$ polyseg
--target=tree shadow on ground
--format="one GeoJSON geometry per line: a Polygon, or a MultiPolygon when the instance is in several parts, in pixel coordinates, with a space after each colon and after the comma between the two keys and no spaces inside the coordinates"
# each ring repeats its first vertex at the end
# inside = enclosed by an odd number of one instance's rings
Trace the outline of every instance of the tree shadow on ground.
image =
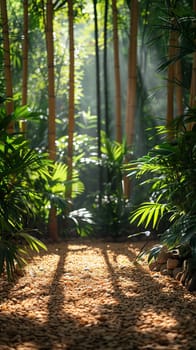
{"type": "MultiPolygon", "coordinates": [[[[99,307],[99,316],[96,320],[85,323],[80,319],[70,314],[63,309],[63,304],[71,302],[66,297],[66,290],[61,280],[66,271],[66,256],[72,252],[69,244],[64,244],[62,248],[54,252],[60,256],[51,282],[45,286],[45,292],[47,296],[47,314],[44,322],[35,316],[30,316],[28,311],[23,315],[4,310],[0,314],[0,349],[35,350],[56,350],[60,349],[81,350],[96,349],[105,350],[114,349],[118,350],[157,349],[194,350],[196,346],[194,335],[196,306],[193,298],[186,298],[186,291],[176,282],[171,282],[171,288],[166,288],[164,282],[159,280],[159,276],[151,273],[140,264],[133,265],[136,255],[134,249],[130,249],[126,243],[120,249],[120,244],[89,243],[81,244],[76,243],[75,252],[83,253],[96,247],[104,262],[107,272],[107,278],[110,283],[114,303],[109,302],[106,295],[99,307]],[[120,254],[129,259],[131,267],[118,263],[120,254]],[[160,318],[166,319],[162,324],[160,318]]],[[[92,293],[91,298],[96,297],[96,293],[92,293]]],[[[72,302],[77,302],[77,294],[72,302]]],[[[39,295],[36,302],[39,303],[39,295]]],[[[79,294],[79,298],[83,295],[79,294]]]]}

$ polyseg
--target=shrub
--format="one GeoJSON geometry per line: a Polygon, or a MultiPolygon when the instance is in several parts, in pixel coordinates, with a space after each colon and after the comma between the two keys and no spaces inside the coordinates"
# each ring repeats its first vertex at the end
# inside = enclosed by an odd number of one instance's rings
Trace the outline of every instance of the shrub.
{"type": "MultiPolygon", "coordinates": [[[[136,222],[138,226],[142,225],[147,229],[155,229],[159,230],[159,224],[165,220],[166,224],[166,228],[163,233],[159,235],[160,239],[160,247],[152,250],[149,255],[149,260],[151,260],[162,246],[166,245],[168,249],[178,248],[182,251],[187,251],[191,260],[195,265],[196,261],[196,166],[196,139],[195,110],[189,110],[186,115],[175,120],[175,121],[169,130],[165,130],[166,133],[163,139],[163,142],[157,145],[146,155],[130,163],[127,168],[128,172],[128,176],[134,176],[140,180],[140,186],[143,186],[147,192],[148,200],[131,212],[130,221],[136,222]],[[171,134],[173,136],[170,141],[171,134]]],[[[157,130],[162,133],[163,127],[157,130]]]]}

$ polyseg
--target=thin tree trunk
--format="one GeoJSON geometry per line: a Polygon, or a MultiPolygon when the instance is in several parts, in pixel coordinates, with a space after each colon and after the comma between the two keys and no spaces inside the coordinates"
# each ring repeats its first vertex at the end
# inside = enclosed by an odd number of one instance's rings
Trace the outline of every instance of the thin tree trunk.
{"type": "MultiPolygon", "coordinates": [[[[74,93],[74,78],[75,68],[74,47],[74,21],[73,6],[73,2],[72,0],[68,0],[68,7],[69,29],[69,111],[68,132],[68,180],[72,180],[73,166],[73,148],[74,128],[75,124],[74,117],[75,112],[74,109],[75,98],[74,93]]],[[[70,186],[66,195],[69,199],[71,199],[72,191],[72,187],[70,186]]]]}
{"type": "MultiPolygon", "coordinates": [[[[53,28],[53,5],[52,0],[47,0],[46,9],[46,41],[47,53],[48,75],[48,106],[49,110],[48,123],[48,146],[49,158],[55,162],[56,156],[56,145],[55,147],[56,132],[55,117],[56,111],[55,85],[54,62],[54,51],[53,28]]],[[[50,211],[48,227],[49,235],[52,240],[55,241],[58,239],[58,230],[57,226],[56,207],[52,206],[50,211]]]]}
{"type": "MultiPolygon", "coordinates": [[[[181,60],[176,60],[178,61],[171,62],[168,67],[167,93],[167,107],[166,124],[168,128],[168,138],[171,139],[173,138],[173,134],[170,130],[170,126],[174,118],[174,98],[176,95],[176,111],[177,115],[182,115],[184,110],[183,105],[183,91],[181,83],[182,79],[181,60]]],[[[167,1],[168,10],[171,21],[171,25],[174,27],[170,31],[169,36],[168,59],[170,60],[175,59],[178,55],[180,50],[179,43],[179,36],[176,28],[177,24],[173,14],[173,8],[170,1],[167,1]]]]}
{"type": "Polygon", "coordinates": [[[137,87],[137,43],[138,21],[138,0],[131,0],[131,8],[130,21],[131,19],[130,28],[130,41],[129,50],[128,73],[128,78],[127,95],[126,118],[126,137],[128,146],[132,146],[134,138],[134,125],[136,109],[136,103],[137,99],[136,95],[137,87]]]}
{"type": "Polygon", "coordinates": [[[110,136],[109,123],[109,115],[108,96],[108,78],[107,59],[108,54],[107,47],[107,30],[108,12],[108,0],[105,0],[105,5],[104,24],[104,62],[103,66],[104,70],[104,83],[105,109],[105,127],[106,135],[109,139],[110,136]]]}
{"type": "Polygon", "coordinates": [[[96,6],[97,0],[93,0],[94,8],[94,13],[95,33],[95,44],[96,64],[96,78],[97,98],[97,124],[98,144],[98,156],[101,156],[101,103],[100,84],[100,71],[99,52],[98,33],[98,28],[97,11],[96,6]]]}
{"type": "MultiPolygon", "coordinates": [[[[169,127],[172,122],[174,118],[174,96],[176,92],[176,109],[177,115],[182,115],[184,111],[183,100],[183,90],[181,84],[182,80],[182,76],[181,61],[177,60],[176,62],[171,62],[168,67],[168,72],[167,95],[167,106],[166,125],[169,127]]],[[[167,1],[168,10],[170,18],[171,24],[174,27],[170,31],[169,36],[168,59],[170,60],[175,59],[178,55],[180,50],[179,43],[179,36],[177,31],[175,27],[177,23],[174,17],[173,10],[173,6],[170,1],[167,1]]],[[[169,130],[168,133],[168,138],[172,138],[173,136],[169,130]]]]}
{"type": "MultiPolygon", "coordinates": [[[[28,85],[28,0],[24,0],[23,3],[24,18],[23,37],[23,61],[22,80],[22,105],[27,105],[28,91],[27,93],[28,85]]],[[[24,121],[22,122],[22,126],[21,128],[23,133],[27,132],[26,131],[26,121],[24,121]]]]}
{"type": "MultiPolygon", "coordinates": [[[[176,88],[175,86],[176,92],[176,111],[178,116],[182,116],[184,112],[184,98],[182,82],[182,62],[179,58],[175,63],[174,73],[176,84],[176,88]]],[[[176,30],[175,43],[175,55],[177,58],[180,54],[181,49],[180,46],[180,37],[178,32],[176,30]]]]}
{"type": "MultiPolygon", "coordinates": [[[[13,95],[12,77],[11,66],[10,53],[9,32],[8,20],[7,9],[7,4],[6,0],[0,0],[0,7],[1,15],[2,27],[3,47],[4,53],[3,51],[4,57],[4,69],[5,83],[6,97],[11,100],[6,103],[6,111],[7,115],[8,115],[12,114],[14,110],[13,95]]],[[[13,123],[10,123],[8,127],[8,133],[12,133],[14,128],[13,123]]]]}
{"type": "MultiPolygon", "coordinates": [[[[97,98],[97,138],[98,156],[99,162],[101,159],[101,104],[100,83],[100,71],[99,52],[98,31],[97,9],[96,7],[97,1],[98,0],[93,0],[94,10],[94,16],[95,32],[94,30],[95,36],[95,44],[96,64],[96,78],[97,98]]],[[[101,205],[101,201],[102,183],[102,168],[100,164],[98,164],[98,177],[99,197],[99,206],[101,205]]]]}
{"type": "Polygon", "coordinates": [[[121,106],[121,83],[120,72],[119,53],[119,49],[118,28],[118,16],[117,9],[116,0],[112,0],[112,4],[113,22],[113,40],[114,60],[114,66],[115,84],[115,88],[116,94],[115,98],[116,110],[116,139],[120,144],[122,141],[122,127],[121,106]]]}
{"type": "MultiPolygon", "coordinates": [[[[194,52],[193,55],[192,72],[191,82],[190,93],[190,107],[195,107],[196,105],[196,52],[194,52]]],[[[193,10],[196,14],[196,0],[193,0],[193,10]]]]}
{"type": "Polygon", "coordinates": [[[176,92],[176,97],[177,115],[181,116],[181,114],[182,116],[184,112],[183,95],[183,89],[181,84],[182,82],[182,67],[181,62],[182,61],[178,60],[175,65],[175,76],[177,81],[176,92]]]}
{"type": "Polygon", "coordinates": [[[196,55],[195,51],[193,55],[192,72],[191,82],[190,93],[190,103],[189,101],[190,107],[195,107],[196,105],[196,55]]]}
{"type": "MultiPolygon", "coordinates": [[[[127,95],[126,118],[126,136],[127,146],[129,147],[133,146],[134,136],[135,117],[136,111],[137,95],[136,97],[137,87],[137,44],[138,22],[138,15],[139,11],[138,0],[131,0],[130,22],[131,20],[130,27],[130,39],[129,50],[128,73],[127,95]]],[[[125,178],[124,186],[125,196],[129,198],[130,196],[130,182],[125,178]]]]}
{"type": "MultiPolygon", "coordinates": [[[[190,99],[189,104],[191,108],[195,108],[196,106],[196,52],[193,53],[192,71],[191,81],[190,92],[190,99]]],[[[193,0],[193,10],[195,14],[196,12],[196,0],[193,0]]],[[[195,123],[192,123],[188,126],[189,130],[191,130],[194,124],[195,123]]]]}
{"type": "MultiPolygon", "coordinates": [[[[167,87],[167,108],[166,121],[166,125],[169,127],[174,118],[174,92],[175,86],[174,88],[175,69],[175,65],[174,63],[170,63],[168,67],[167,87]]],[[[176,50],[176,34],[174,30],[171,30],[170,32],[169,43],[168,54],[168,58],[170,59],[174,58],[176,50]]]]}

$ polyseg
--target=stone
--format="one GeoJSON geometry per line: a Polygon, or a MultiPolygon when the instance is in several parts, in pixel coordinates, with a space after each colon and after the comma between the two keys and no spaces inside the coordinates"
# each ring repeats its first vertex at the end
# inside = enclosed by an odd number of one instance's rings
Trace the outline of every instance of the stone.
{"type": "Polygon", "coordinates": [[[167,264],[165,263],[163,264],[162,264],[160,268],[160,272],[165,271],[163,270],[167,269],[167,264]]]}
{"type": "Polygon", "coordinates": [[[169,276],[173,277],[173,270],[171,270],[167,269],[168,273],[169,276]]]}
{"type": "Polygon", "coordinates": [[[158,255],[156,261],[158,262],[156,263],[162,264],[166,263],[168,258],[172,255],[167,251],[165,250],[167,249],[163,248],[158,255]]]}
{"type": "Polygon", "coordinates": [[[158,262],[157,264],[157,261],[155,261],[149,264],[149,269],[152,271],[160,271],[161,266],[158,262]]]}
{"type": "Polygon", "coordinates": [[[178,267],[179,265],[179,259],[169,258],[167,260],[167,268],[168,270],[172,270],[178,267]]]}
{"type": "Polygon", "coordinates": [[[168,270],[167,268],[167,264],[162,264],[160,270],[160,272],[162,275],[173,276],[173,271],[172,270],[168,270]]]}
{"type": "Polygon", "coordinates": [[[164,275],[170,275],[169,269],[168,271],[165,267],[165,269],[162,269],[161,274],[164,275]]]}

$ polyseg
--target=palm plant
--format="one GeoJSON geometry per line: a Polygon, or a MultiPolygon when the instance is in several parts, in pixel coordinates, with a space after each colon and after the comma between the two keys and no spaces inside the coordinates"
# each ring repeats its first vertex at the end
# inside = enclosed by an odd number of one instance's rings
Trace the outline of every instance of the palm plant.
{"type": "Polygon", "coordinates": [[[123,179],[124,175],[123,167],[122,166],[124,162],[127,151],[125,142],[121,143],[116,142],[109,139],[102,133],[102,145],[101,149],[102,155],[102,163],[101,163],[103,175],[105,180],[102,185],[102,191],[95,198],[93,206],[93,215],[97,231],[112,236],[115,238],[119,237],[122,233],[126,231],[128,225],[130,227],[128,220],[130,205],[129,201],[124,197],[123,179]],[[98,198],[102,199],[99,202],[98,198]]]}
{"type": "Polygon", "coordinates": [[[23,107],[16,110],[17,111],[8,117],[3,106],[0,111],[0,130],[1,134],[0,145],[0,230],[0,275],[6,268],[6,272],[9,279],[13,278],[16,265],[16,262],[20,268],[25,261],[25,256],[27,253],[27,245],[30,249],[38,251],[41,248],[46,249],[45,245],[38,239],[32,236],[25,228],[28,224],[28,220],[37,213],[36,204],[39,199],[39,194],[34,186],[35,178],[47,176],[47,170],[48,162],[47,157],[29,148],[27,140],[22,136],[18,134],[7,134],[6,129],[10,121],[17,120],[28,115],[27,109],[23,107]]]}
{"type": "MultiPolygon", "coordinates": [[[[66,198],[65,194],[66,194],[68,190],[71,195],[73,200],[81,194],[82,194],[84,190],[84,184],[80,181],[78,171],[73,169],[71,181],[68,178],[68,168],[65,164],[56,162],[49,165],[49,177],[38,181],[37,186],[37,191],[42,193],[41,201],[42,199],[42,212],[38,214],[42,216],[43,221],[47,222],[49,215],[49,210],[51,207],[55,207],[57,212],[57,216],[62,219],[65,219],[67,222],[72,220],[76,224],[75,228],[78,233],[80,233],[80,226],[77,221],[76,217],[80,216],[79,211],[72,210],[72,203],[70,202],[70,198],[66,198]]],[[[69,227],[64,228],[69,230],[69,227]]],[[[83,211],[81,209],[80,215],[83,211]]]]}
{"type": "MultiPolygon", "coordinates": [[[[159,226],[160,222],[165,222],[166,228],[160,236],[160,244],[158,248],[152,250],[149,256],[149,260],[158,253],[162,245],[166,245],[169,249],[178,248],[182,251],[188,252],[191,259],[196,260],[196,221],[195,217],[196,211],[196,182],[195,178],[196,170],[196,130],[195,125],[192,129],[188,126],[196,121],[196,114],[194,109],[189,109],[185,116],[176,119],[173,125],[173,128],[169,130],[176,137],[172,142],[165,138],[161,144],[155,146],[148,154],[137,160],[129,164],[128,168],[129,172],[128,176],[136,176],[140,181],[140,186],[145,186],[147,193],[148,201],[143,202],[140,206],[131,212],[130,222],[137,222],[138,226],[142,225],[146,229],[159,231],[159,226]]],[[[159,133],[163,133],[163,129],[167,132],[166,128],[159,128],[159,133]]]]}
{"type": "Polygon", "coordinates": [[[10,134],[6,132],[8,124],[14,119],[16,128],[21,119],[36,116],[29,112],[26,106],[18,108],[8,117],[3,106],[0,110],[0,131],[1,135],[0,142],[0,239],[0,275],[5,269],[8,279],[13,279],[16,265],[20,267],[26,262],[25,256],[28,256],[29,249],[37,251],[41,248],[46,249],[46,247],[39,239],[35,237],[40,230],[40,224],[48,224],[50,208],[55,207],[59,216],[70,218],[75,224],[76,228],[80,234],[84,232],[84,227],[81,227],[81,222],[87,214],[82,211],[78,212],[70,211],[70,206],[68,200],[64,197],[69,187],[72,191],[72,198],[83,192],[84,188],[82,183],[79,179],[77,171],[73,171],[72,181],[68,181],[68,167],[61,163],[55,163],[48,159],[48,155],[29,147],[29,142],[25,139],[23,135],[18,133],[10,134]]]}

